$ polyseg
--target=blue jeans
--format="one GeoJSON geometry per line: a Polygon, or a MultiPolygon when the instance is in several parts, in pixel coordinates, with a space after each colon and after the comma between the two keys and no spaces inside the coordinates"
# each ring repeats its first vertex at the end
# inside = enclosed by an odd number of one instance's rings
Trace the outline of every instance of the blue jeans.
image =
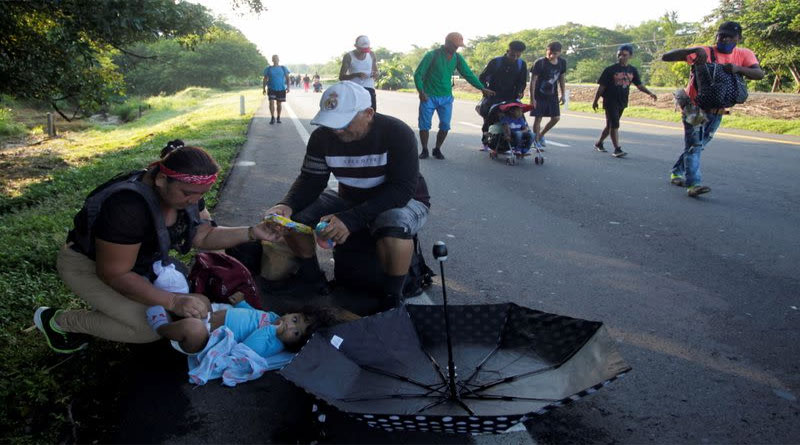
{"type": "Polygon", "coordinates": [[[689,187],[701,184],[700,160],[702,151],[706,145],[710,142],[721,123],[722,115],[707,113],[708,121],[704,124],[693,126],[683,120],[685,136],[685,146],[684,150],[672,168],[672,174],[684,177],[684,184],[689,187]]]}
{"type": "Polygon", "coordinates": [[[527,153],[530,149],[533,141],[533,136],[532,131],[530,129],[523,131],[511,131],[512,146],[519,150],[523,153],[527,153]]]}
{"type": "Polygon", "coordinates": [[[432,124],[432,117],[435,110],[439,118],[439,131],[449,131],[453,104],[454,99],[453,96],[428,96],[428,100],[419,103],[418,126],[419,130],[430,131],[432,124]]]}

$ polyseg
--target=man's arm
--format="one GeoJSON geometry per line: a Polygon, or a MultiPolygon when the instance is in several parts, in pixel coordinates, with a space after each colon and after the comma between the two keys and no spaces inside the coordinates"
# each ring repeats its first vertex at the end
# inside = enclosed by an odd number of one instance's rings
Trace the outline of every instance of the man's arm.
{"type": "Polygon", "coordinates": [[[705,63],[707,58],[705,49],[702,47],[693,47],[691,48],[687,48],[674,50],[666,53],[662,56],[662,61],[669,62],[676,62],[685,61],[690,55],[695,54],[696,56],[695,63],[705,63]]]}
{"type": "Polygon", "coordinates": [[[730,73],[737,74],[742,74],[743,76],[753,80],[759,80],[764,78],[765,74],[758,63],[749,67],[740,66],[733,64],[724,64],[723,66],[726,71],[730,73]]]}
{"type": "Polygon", "coordinates": [[[471,70],[466,62],[460,54],[455,53],[456,59],[457,57],[456,69],[461,75],[464,79],[468,81],[472,86],[480,90],[486,90],[485,86],[475,75],[471,70]]]}
{"type": "Polygon", "coordinates": [[[605,90],[605,85],[600,84],[602,85],[599,85],[594,98],[592,106],[593,110],[597,111],[599,98],[601,97],[605,90]]]}
{"type": "Polygon", "coordinates": [[[426,53],[422,60],[421,60],[414,73],[414,80],[415,86],[419,94],[421,102],[427,100],[427,97],[424,91],[424,85],[425,77],[430,68],[434,51],[429,51],[431,52],[426,53]]]}
{"type": "Polygon", "coordinates": [[[495,59],[491,59],[487,64],[486,66],[479,76],[479,81],[484,84],[488,84],[488,80],[489,76],[492,72],[492,67],[494,60],[495,59]]]}
{"type": "Polygon", "coordinates": [[[372,59],[372,70],[371,77],[376,80],[379,78],[379,73],[377,65],[377,58],[373,52],[370,52],[369,55],[372,59]]]}
{"type": "Polygon", "coordinates": [[[288,68],[287,70],[284,66],[285,82],[286,90],[284,90],[288,93],[290,89],[290,78],[288,68]]]}
{"type": "Polygon", "coordinates": [[[266,74],[263,78],[262,83],[262,93],[266,94],[266,88],[268,81],[268,77],[266,74]]]}
{"type": "Polygon", "coordinates": [[[349,231],[353,233],[365,227],[381,213],[387,210],[405,206],[415,195],[419,173],[416,139],[413,131],[407,125],[398,125],[391,128],[392,133],[384,136],[382,139],[390,144],[387,163],[386,180],[377,194],[368,200],[355,207],[335,215],[347,226],[349,231]]]}
{"type": "Polygon", "coordinates": [[[343,57],[340,69],[339,76],[339,81],[352,80],[355,76],[347,74],[349,68],[350,62],[350,54],[348,51],[343,57]]]}
{"type": "Polygon", "coordinates": [[[524,95],[524,93],[527,83],[528,73],[527,69],[527,65],[523,60],[522,64],[522,68],[517,74],[515,86],[515,91],[517,98],[521,99],[524,95]]]}

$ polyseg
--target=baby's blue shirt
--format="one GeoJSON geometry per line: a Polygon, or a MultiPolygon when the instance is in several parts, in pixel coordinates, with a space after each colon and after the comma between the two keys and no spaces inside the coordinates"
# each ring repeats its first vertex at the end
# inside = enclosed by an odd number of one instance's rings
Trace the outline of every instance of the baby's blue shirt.
{"type": "Polygon", "coordinates": [[[268,357],[282,351],[284,346],[277,336],[277,327],[271,324],[280,317],[275,312],[267,312],[255,309],[243,300],[233,308],[227,310],[224,324],[233,332],[235,341],[246,345],[262,357],[268,357]]]}

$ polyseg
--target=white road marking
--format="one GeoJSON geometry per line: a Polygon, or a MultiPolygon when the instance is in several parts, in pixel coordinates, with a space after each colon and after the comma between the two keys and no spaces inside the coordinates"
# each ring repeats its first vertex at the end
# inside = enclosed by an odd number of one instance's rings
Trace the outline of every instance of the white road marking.
{"type": "Polygon", "coordinates": [[[551,139],[546,139],[546,143],[547,145],[551,145],[559,147],[570,147],[570,145],[556,142],[549,140],[551,139]]]}
{"type": "MultiPolygon", "coordinates": [[[[290,117],[303,142],[303,144],[307,146],[310,135],[309,133],[301,123],[294,111],[288,102],[284,102],[283,105],[290,117]]],[[[330,175],[328,183],[328,188],[333,190],[338,191],[338,181],[334,175],[330,175]]]]}
{"type": "Polygon", "coordinates": [[[463,125],[470,126],[476,128],[482,128],[482,125],[478,125],[473,123],[461,121],[458,122],[458,123],[463,125]]]}

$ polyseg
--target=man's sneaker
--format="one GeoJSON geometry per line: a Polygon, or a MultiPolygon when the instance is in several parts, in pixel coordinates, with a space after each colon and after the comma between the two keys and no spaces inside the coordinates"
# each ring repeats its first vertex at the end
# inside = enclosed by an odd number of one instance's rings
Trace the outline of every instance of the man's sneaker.
{"type": "Polygon", "coordinates": [[[687,195],[690,197],[696,197],[702,194],[708,193],[711,191],[710,187],[706,186],[699,185],[695,185],[687,188],[687,195]]]}
{"type": "Polygon", "coordinates": [[[50,348],[59,353],[72,353],[86,348],[88,344],[89,336],[85,334],[68,333],[60,329],[55,322],[55,316],[63,311],[47,307],[39,307],[34,314],[34,322],[36,326],[44,335],[50,348]]]}
{"type": "Polygon", "coordinates": [[[542,136],[539,140],[539,144],[540,148],[545,147],[546,147],[546,139],[543,137],[542,136]]]}
{"type": "Polygon", "coordinates": [[[670,183],[673,185],[682,187],[685,185],[685,181],[683,177],[679,175],[675,174],[671,174],[670,179],[670,183]]]}
{"type": "Polygon", "coordinates": [[[620,147],[616,147],[613,153],[612,152],[612,156],[619,158],[623,157],[627,155],[627,152],[622,151],[620,147]]]}
{"type": "Polygon", "coordinates": [[[277,123],[280,124],[282,123],[280,118],[279,116],[276,120],[277,123]]]}
{"type": "Polygon", "coordinates": [[[328,295],[331,291],[330,286],[323,273],[317,279],[310,281],[306,281],[300,278],[299,274],[294,274],[283,280],[265,280],[267,290],[271,295],[280,296],[311,297],[328,295]]]}
{"type": "Polygon", "coordinates": [[[596,144],[598,143],[594,144],[594,149],[599,152],[607,152],[602,143],[600,144],[596,144]]]}
{"type": "Polygon", "coordinates": [[[483,144],[481,149],[478,151],[485,151],[483,152],[490,151],[490,149],[487,145],[483,144]]]}
{"type": "Polygon", "coordinates": [[[439,148],[434,148],[432,151],[432,156],[437,159],[442,160],[446,159],[439,148]]]}
{"type": "Polygon", "coordinates": [[[544,147],[541,143],[541,141],[534,137],[532,146],[533,145],[538,151],[544,151],[544,147]]]}
{"type": "Polygon", "coordinates": [[[273,116],[270,120],[269,124],[271,125],[275,123],[275,119],[273,116]]]}
{"type": "Polygon", "coordinates": [[[419,159],[426,159],[430,156],[429,155],[428,149],[423,149],[420,154],[419,157],[419,159]]]}

